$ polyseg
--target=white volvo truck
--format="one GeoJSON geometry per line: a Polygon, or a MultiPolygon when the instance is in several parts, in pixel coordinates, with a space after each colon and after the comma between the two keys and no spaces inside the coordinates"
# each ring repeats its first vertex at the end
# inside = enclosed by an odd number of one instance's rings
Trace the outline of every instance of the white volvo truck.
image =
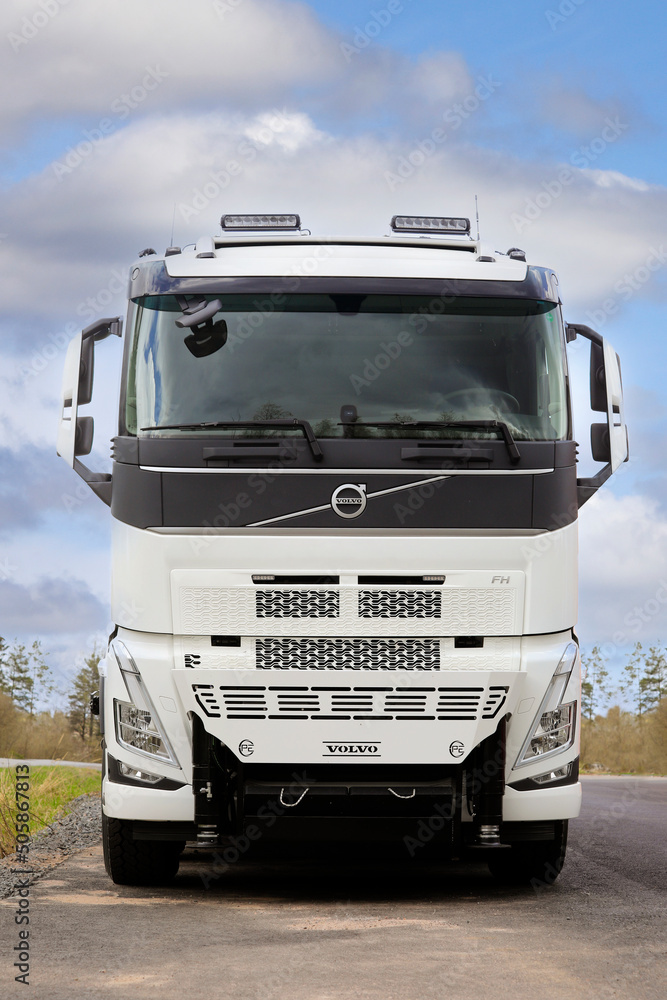
{"type": "Polygon", "coordinates": [[[318,239],[300,228],[299,216],[223,216],[221,236],[202,238],[190,249],[145,250],[130,270],[118,434],[113,440],[113,474],[92,473],[80,459],[92,451],[93,419],[79,410],[91,401],[95,343],[123,331],[121,318],[99,320],[72,340],[66,361],[58,451],[111,509],[113,530],[112,633],[102,673],[104,851],[107,871],[118,884],[154,883],[174,877],[185,842],[226,850],[260,838],[270,826],[334,836],[341,826],[373,820],[379,835],[399,826],[408,849],[437,828],[442,855],[483,859],[499,878],[553,880],[564,863],[568,821],[579,813],[578,759],[580,670],[577,634],[577,510],[628,456],[618,356],[600,335],[586,326],[563,324],[557,276],[549,268],[528,264],[521,249],[500,253],[472,238],[466,218],[394,217],[390,237],[318,239]],[[565,346],[578,335],[591,343],[591,405],[603,418],[591,428],[592,457],[603,465],[594,478],[578,478],[565,346]]]}

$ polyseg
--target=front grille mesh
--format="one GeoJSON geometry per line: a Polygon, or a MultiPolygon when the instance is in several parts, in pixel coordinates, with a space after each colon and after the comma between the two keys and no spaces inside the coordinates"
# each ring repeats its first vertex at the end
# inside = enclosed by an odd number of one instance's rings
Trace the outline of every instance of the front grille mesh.
{"type": "Polygon", "coordinates": [[[440,642],[436,639],[361,639],[307,639],[262,638],[256,640],[256,666],[260,669],[340,670],[344,669],[367,670],[440,670],[440,642]]]}
{"type": "Polygon", "coordinates": [[[300,591],[260,591],[256,593],[256,618],[339,618],[339,593],[335,591],[304,590],[300,591]]]}
{"type": "Polygon", "coordinates": [[[417,591],[413,592],[399,591],[360,591],[358,600],[359,618],[439,618],[441,614],[441,596],[440,592],[417,591]]]}

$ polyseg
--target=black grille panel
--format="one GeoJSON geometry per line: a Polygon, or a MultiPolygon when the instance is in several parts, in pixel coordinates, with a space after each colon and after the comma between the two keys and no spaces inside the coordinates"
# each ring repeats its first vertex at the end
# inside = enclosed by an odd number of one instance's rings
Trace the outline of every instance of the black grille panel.
{"type": "Polygon", "coordinates": [[[302,639],[264,638],[256,640],[256,666],[260,669],[307,669],[405,670],[440,670],[440,643],[438,639],[302,639]]]}
{"type": "Polygon", "coordinates": [[[358,612],[360,618],[440,618],[442,600],[440,592],[404,591],[361,591],[358,596],[358,612]]]}
{"type": "Polygon", "coordinates": [[[335,591],[321,591],[317,590],[297,591],[263,590],[255,594],[256,618],[339,618],[339,593],[335,591]]]}

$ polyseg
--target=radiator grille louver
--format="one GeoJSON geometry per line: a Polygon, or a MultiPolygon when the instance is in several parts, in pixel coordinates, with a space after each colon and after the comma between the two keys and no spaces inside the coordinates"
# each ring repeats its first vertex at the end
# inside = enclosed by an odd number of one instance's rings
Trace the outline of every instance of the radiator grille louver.
{"type": "Polygon", "coordinates": [[[475,722],[496,717],[506,700],[508,687],[411,687],[369,687],[332,689],[328,687],[298,686],[227,685],[218,687],[211,684],[194,683],[192,689],[196,703],[207,717],[234,720],[255,719],[333,721],[347,720],[392,721],[464,721],[475,722]]]}
{"type": "Polygon", "coordinates": [[[256,664],[259,669],[278,669],[325,670],[329,669],[382,670],[440,670],[440,642],[436,639],[327,639],[298,639],[264,638],[256,640],[256,664]]]}

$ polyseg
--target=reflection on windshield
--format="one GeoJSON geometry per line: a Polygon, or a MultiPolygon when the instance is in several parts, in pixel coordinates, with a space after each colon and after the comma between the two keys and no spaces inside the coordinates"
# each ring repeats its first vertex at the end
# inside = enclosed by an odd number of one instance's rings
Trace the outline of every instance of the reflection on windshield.
{"type": "MultiPolygon", "coordinates": [[[[522,300],[410,296],[282,295],[271,300],[260,296],[218,295],[220,310],[213,321],[227,323],[227,341],[207,357],[195,357],[184,343],[186,331],[175,326],[181,312],[175,296],[148,296],[140,303],[130,359],[126,400],[126,422],[129,433],[178,434],[176,430],[143,430],[169,425],[296,418],[309,421],[317,438],[445,436],[440,430],[409,430],[409,422],[503,420],[517,439],[551,440],[567,436],[567,417],[562,344],[555,304],[522,300]],[[341,422],[342,408],[357,414],[353,422],[341,422]]],[[[284,434],[282,430],[264,428],[237,430],[226,426],[214,433],[258,436],[284,434]]],[[[465,437],[494,436],[492,432],[466,432],[465,437]]]]}

